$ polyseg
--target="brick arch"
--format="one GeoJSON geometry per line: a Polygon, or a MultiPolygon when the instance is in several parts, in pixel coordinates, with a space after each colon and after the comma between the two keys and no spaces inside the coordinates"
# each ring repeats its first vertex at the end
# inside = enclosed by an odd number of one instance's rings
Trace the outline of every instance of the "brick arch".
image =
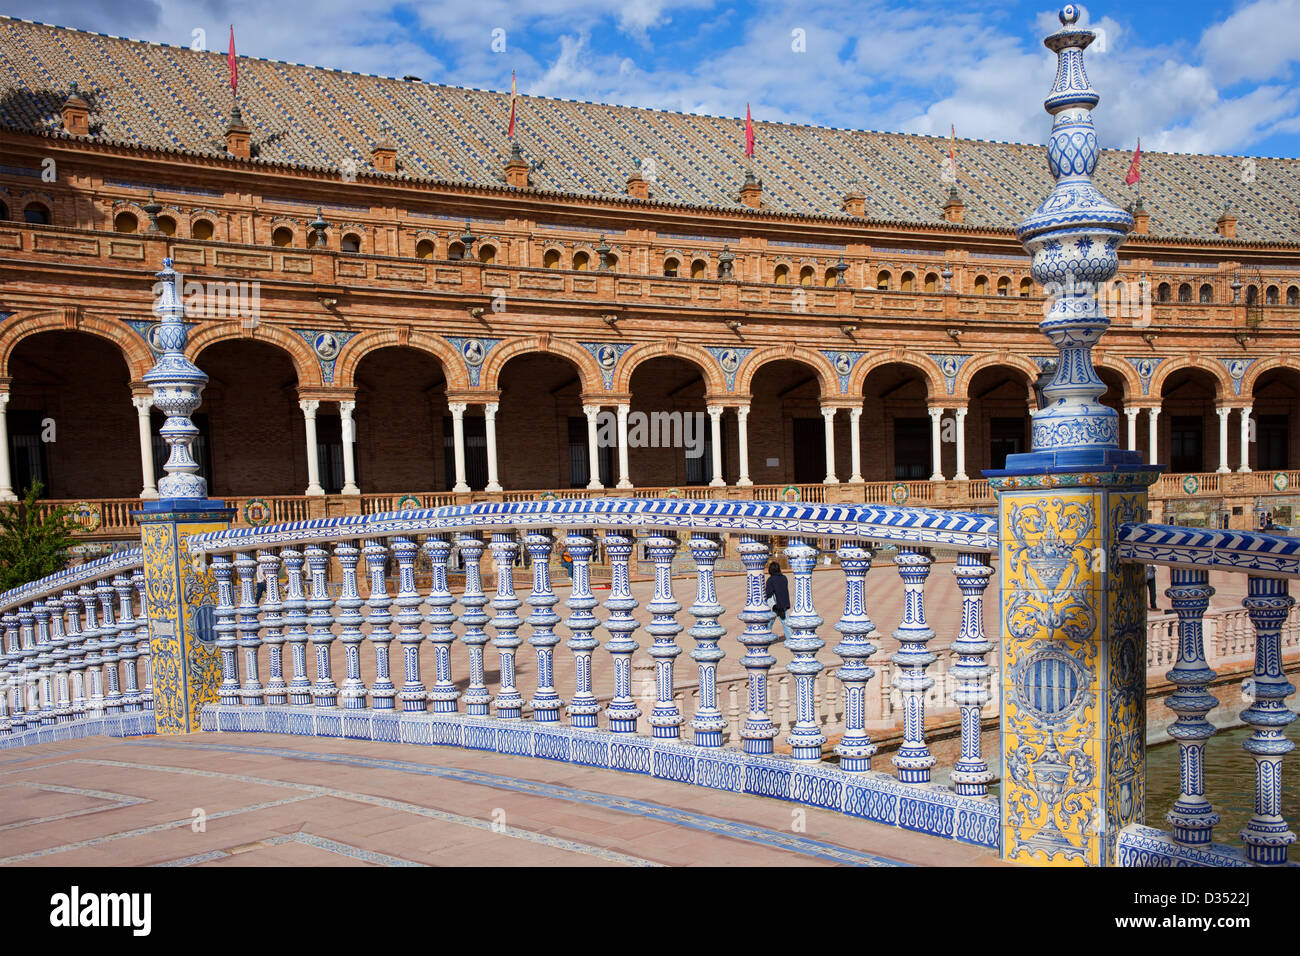
{"type": "Polygon", "coordinates": [[[1118,373],[1123,383],[1124,393],[1122,397],[1125,403],[1132,402],[1144,398],[1140,379],[1134,366],[1122,357],[1105,353],[1094,353],[1094,365],[1118,373]]]}
{"type": "Polygon", "coordinates": [[[953,399],[965,402],[969,401],[969,386],[975,375],[983,369],[998,366],[1005,366],[1023,372],[1027,378],[1030,388],[1040,373],[1040,369],[1034,361],[1023,355],[1001,350],[997,352],[977,355],[962,366],[955,381],[953,399]]]}
{"type": "Polygon", "coordinates": [[[13,351],[19,342],[28,337],[45,332],[62,331],[84,332],[107,340],[118,346],[130,373],[131,382],[137,381],[154,365],[154,356],[147,343],[124,323],[102,319],[94,316],[81,316],[75,325],[69,325],[64,310],[47,310],[24,315],[8,325],[0,335],[0,377],[9,377],[9,362],[13,351]]]}
{"type": "Polygon", "coordinates": [[[1288,354],[1263,359],[1251,365],[1243,376],[1240,397],[1244,399],[1252,399],[1254,388],[1259,378],[1266,373],[1281,369],[1289,369],[1300,373],[1300,359],[1288,354]]]}
{"type": "Polygon", "coordinates": [[[788,359],[798,361],[811,367],[817,374],[821,399],[840,397],[839,376],[828,358],[819,352],[794,345],[763,347],[745,357],[737,373],[735,392],[749,395],[754,374],[763,366],[772,362],[788,359]]]}
{"type": "Polygon", "coordinates": [[[676,357],[695,364],[704,376],[707,395],[724,394],[728,392],[722,371],[716,359],[704,349],[694,345],[677,342],[655,341],[640,344],[628,350],[620,359],[615,371],[613,392],[620,394],[630,394],[630,384],[633,372],[642,362],[661,357],[676,357]]]}
{"type": "Polygon", "coordinates": [[[449,390],[470,388],[464,359],[451,344],[441,337],[425,331],[398,327],[375,330],[357,335],[346,343],[340,353],[335,365],[334,384],[340,387],[355,388],[355,373],[361,359],[368,353],[387,347],[408,347],[431,354],[440,362],[449,390]]]}
{"type": "Polygon", "coordinates": [[[203,350],[219,342],[245,340],[259,341],[276,346],[288,354],[294,367],[299,387],[320,387],[323,383],[319,362],[314,352],[306,341],[294,333],[266,323],[261,323],[252,329],[245,328],[240,322],[210,323],[192,334],[187,345],[186,356],[202,369],[202,364],[198,360],[203,350]]]}
{"type": "MultiPolygon", "coordinates": [[[[1215,383],[1215,401],[1227,401],[1234,398],[1231,379],[1226,370],[1221,363],[1195,355],[1177,358],[1161,363],[1154,372],[1150,388],[1150,395],[1157,399],[1161,398],[1164,383],[1171,374],[1186,369],[1197,369],[1208,373],[1215,383]]],[[[1243,379],[1243,392],[1245,387],[1245,379],[1243,379]]]]}
{"type": "Polygon", "coordinates": [[[480,387],[498,390],[500,374],[507,362],[516,357],[532,353],[545,353],[566,359],[577,368],[581,382],[582,394],[592,394],[604,391],[603,375],[593,355],[585,349],[572,343],[543,335],[504,341],[489,352],[480,374],[480,387]]]}
{"type": "Polygon", "coordinates": [[[945,379],[937,363],[927,355],[900,348],[895,348],[868,355],[859,361],[852,371],[848,380],[847,391],[850,395],[862,395],[868,375],[876,369],[891,364],[899,364],[909,366],[919,371],[926,382],[927,394],[927,401],[936,402],[947,395],[945,379]]]}

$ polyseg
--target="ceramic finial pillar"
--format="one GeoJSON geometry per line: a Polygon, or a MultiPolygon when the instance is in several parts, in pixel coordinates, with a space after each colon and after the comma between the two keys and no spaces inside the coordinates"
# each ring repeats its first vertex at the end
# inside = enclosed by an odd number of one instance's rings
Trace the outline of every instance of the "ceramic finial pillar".
{"type": "Polygon", "coordinates": [[[1053,119],[1047,162],[1055,183],[1052,193],[1019,225],[1016,234],[1032,257],[1032,278],[1047,290],[1050,305],[1039,327],[1057,349],[1056,373],[1044,389],[1043,407],[1032,412],[1032,450],[1008,457],[1005,469],[985,472],[998,496],[1002,624],[1003,858],[1035,865],[1111,865],[1120,829],[1145,820],[1145,620],[1142,567],[1117,561],[1114,537],[1120,524],[1146,520],[1146,489],[1159,474],[1138,452],[1121,448],[1118,414],[1099,402],[1104,386],[1093,367],[1092,350],[1110,323],[1096,291],[1117,273],[1119,248],[1133,224],[1132,217],[1107,199],[1091,182],[1099,151],[1091,113],[1099,100],[1084,71],[1084,51],[1095,35],[1077,24],[1081,8],[1070,3],[1060,11],[1061,28],[1044,41],[1059,59],[1056,80],[1044,104],[1053,119]]]}

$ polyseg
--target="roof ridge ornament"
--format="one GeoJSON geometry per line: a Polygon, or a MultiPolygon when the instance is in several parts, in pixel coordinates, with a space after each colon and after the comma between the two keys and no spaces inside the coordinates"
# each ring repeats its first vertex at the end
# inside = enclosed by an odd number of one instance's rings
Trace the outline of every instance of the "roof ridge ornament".
{"type": "Polygon", "coordinates": [[[1096,294],[1118,270],[1118,249],[1134,226],[1134,217],[1103,195],[1090,180],[1100,155],[1091,110],[1100,102],[1084,71],[1083,52],[1097,35],[1077,25],[1081,8],[1071,2],[1059,11],[1061,28],[1044,39],[1044,44],[1058,56],[1057,75],[1043,106],[1054,119],[1048,147],[1049,169],[1056,183],[1050,195],[1016,227],[1017,237],[1032,256],[1031,274],[1045,289],[1047,311],[1038,326],[1058,349],[1057,373],[1043,388],[1044,407],[1032,412],[1032,445],[1029,453],[1008,456],[1007,470],[1015,471],[1142,464],[1142,453],[1120,450],[1118,414],[1098,400],[1106,389],[1093,366],[1092,349],[1111,322],[1096,294]]]}

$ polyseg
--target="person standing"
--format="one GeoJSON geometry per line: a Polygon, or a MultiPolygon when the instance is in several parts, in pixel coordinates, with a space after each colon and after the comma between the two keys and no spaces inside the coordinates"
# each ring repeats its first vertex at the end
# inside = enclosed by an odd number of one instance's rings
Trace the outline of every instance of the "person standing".
{"type": "Polygon", "coordinates": [[[786,636],[784,621],[790,606],[790,600],[788,580],[781,572],[779,563],[772,561],[769,566],[765,587],[765,595],[768,605],[774,612],[775,616],[772,622],[775,634],[779,634],[779,639],[784,640],[786,636]]]}
{"type": "Polygon", "coordinates": [[[1149,599],[1149,610],[1158,612],[1162,611],[1158,606],[1156,579],[1156,570],[1154,565],[1148,564],[1146,567],[1146,580],[1149,599]]]}

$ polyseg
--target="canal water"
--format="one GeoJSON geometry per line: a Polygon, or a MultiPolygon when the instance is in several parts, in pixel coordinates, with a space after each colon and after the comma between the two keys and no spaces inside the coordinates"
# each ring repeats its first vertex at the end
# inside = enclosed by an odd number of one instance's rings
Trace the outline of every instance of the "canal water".
{"type": "MultiPolygon", "coordinates": [[[[1215,843],[1240,845],[1238,834],[1253,813],[1254,777],[1254,760],[1241,746],[1253,731],[1248,726],[1227,730],[1220,730],[1207,742],[1205,759],[1206,795],[1222,819],[1215,829],[1215,843]]],[[[1173,742],[1147,748],[1147,807],[1146,818],[1148,825],[1167,830],[1170,826],[1164,818],[1179,793],[1179,761],[1177,744],[1173,742]]],[[[1297,750],[1283,758],[1283,780],[1282,813],[1294,833],[1300,829],[1300,721],[1295,721],[1287,729],[1287,737],[1297,744],[1297,750]]]]}

